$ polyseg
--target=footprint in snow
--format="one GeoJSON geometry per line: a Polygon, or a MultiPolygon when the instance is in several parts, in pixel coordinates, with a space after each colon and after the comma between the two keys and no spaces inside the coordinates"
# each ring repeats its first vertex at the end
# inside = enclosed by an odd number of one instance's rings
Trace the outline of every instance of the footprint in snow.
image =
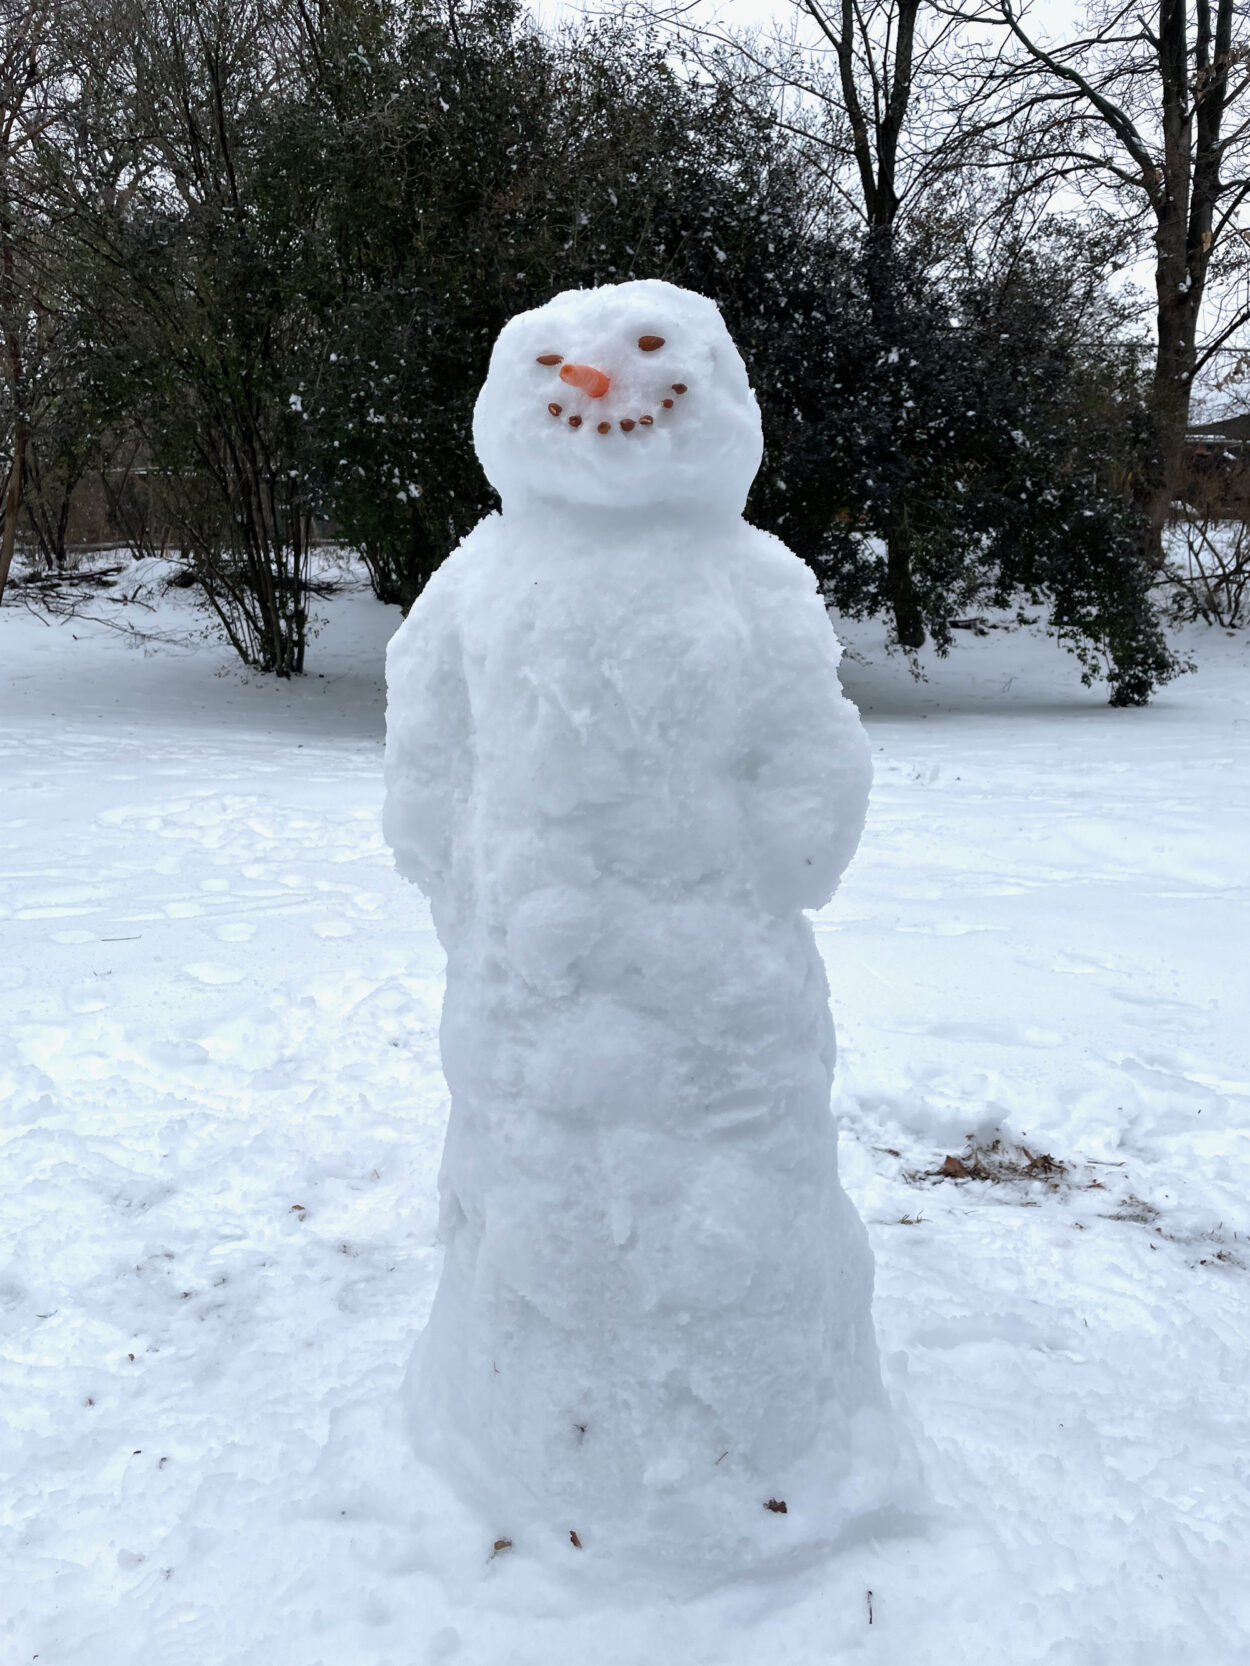
{"type": "Polygon", "coordinates": [[[242,970],[209,962],[197,962],[184,967],[183,971],[189,977],[200,983],[213,986],[234,984],[242,981],[244,974],[242,970]]]}
{"type": "Polygon", "coordinates": [[[230,921],[219,924],[215,929],[215,935],[219,941],[234,943],[248,942],[255,935],[256,926],[250,922],[234,921],[230,921]]]}

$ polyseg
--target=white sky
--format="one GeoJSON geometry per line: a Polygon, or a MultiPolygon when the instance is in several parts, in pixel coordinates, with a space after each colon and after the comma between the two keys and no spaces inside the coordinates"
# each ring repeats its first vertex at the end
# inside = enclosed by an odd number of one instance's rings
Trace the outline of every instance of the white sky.
{"type": "MultiPolygon", "coordinates": [[[[700,0],[697,11],[709,17],[717,17],[723,22],[751,25],[766,24],[773,21],[789,21],[795,11],[789,0],[700,0]]],[[[546,25],[557,22],[563,17],[597,9],[610,10],[610,5],[593,0],[527,0],[527,9],[546,25]]]]}
{"type": "MultiPolygon", "coordinates": [[[[795,17],[795,7],[791,0],[695,0],[695,13],[727,23],[750,26],[780,23],[789,26],[795,17]]],[[[600,9],[608,11],[613,9],[612,0],[526,0],[527,9],[546,24],[558,22],[562,17],[600,9]]],[[[1082,12],[1082,0],[1033,0],[1027,9],[1033,23],[1043,25],[1046,31],[1061,30],[1082,12]]]]}
{"type": "MultiPolygon", "coordinates": [[[[714,20],[738,26],[780,26],[788,32],[797,25],[801,39],[804,33],[794,0],[693,0],[692,15],[709,21],[714,20]]],[[[1084,12],[1084,0],[1034,0],[1024,8],[1040,34],[1063,36],[1084,12]]],[[[545,25],[554,25],[563,19],[598,11],[609,13],[619,8],[619,0],[524,0],[529,10],[545,25]]],[[[1153,330],[1153,284],[1151,259],[1147,255],[1120,280],[1133,283],[1144,295],[1143,323],[1153,330]]],[[[1196,406],[1201,406],[1207,414],[1223,414],[1222,407],[1227,400],[1210,386],[1211,380],[1231,359],[1231,349],[1208,370],[1196,392],[1196,406]]],[[[1214,317],[1216,296],[1212,293],[1207,310],[1208,321],[1214,317]]]]}

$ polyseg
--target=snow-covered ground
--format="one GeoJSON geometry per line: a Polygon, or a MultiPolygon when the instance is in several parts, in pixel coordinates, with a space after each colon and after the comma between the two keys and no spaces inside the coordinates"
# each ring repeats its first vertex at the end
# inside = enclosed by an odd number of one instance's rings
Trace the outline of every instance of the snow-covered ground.
{"type": "Polygon", "coordinates": [[[879,630],[850,627],[845,682],[869,724],[878,772],[867,834],[837,900],[818,920],[839,1025],[843,1176],[873,1235],[877,1325],[890,1392],[915,1432],[927,1478],[924,1514],[866,1522],[830,1567],[710,1593],[683,1607],[542,1572],[520,1546],[497,1555],[405,1452],[396,1391],[436,1283],[435,1180],[446,1103],[436,1054],[442,959],[419,894],[396,879],[380,836],[381,650],[398,617],[356,590],[328,602],[309,677],[293,686],[241,675],[215,644],[179,641],[196,623],[182,592],[145,611],[94,598],[81,618],[45,623],[11,598],[0,613],[0,1186],[0,1660],[49,1666],[512,1666],[817,1666],[826,1662],[1221,1663],[1250,1660],[1250,908],[1250,641],[1200,629],[1187,639],[1201,666],[1145,711],[1110,711],[1051,642],[1018,633],[965,638],[920,686],[881,654],[879,630]],[[168,639],[137,650],[113,627],[128,619],[168,639]]]}

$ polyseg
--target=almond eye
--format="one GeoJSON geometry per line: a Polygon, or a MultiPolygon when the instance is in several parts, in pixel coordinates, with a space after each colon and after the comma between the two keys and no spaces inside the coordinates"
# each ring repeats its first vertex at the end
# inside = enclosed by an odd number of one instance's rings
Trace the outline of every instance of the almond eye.
{"type": "Polygon", "coordinates": [[[556,354],[545,354],[537,357],[536,363],[546,366],[554,366],[562,363],[563,359],[562,355],[556,354]]]}
{"type": "Polygon", "coordinates": [[[642,352],[653,352],[665,346],[664,338],[654,335],[643,335],[638,340],[637,345],[642,352]]]}

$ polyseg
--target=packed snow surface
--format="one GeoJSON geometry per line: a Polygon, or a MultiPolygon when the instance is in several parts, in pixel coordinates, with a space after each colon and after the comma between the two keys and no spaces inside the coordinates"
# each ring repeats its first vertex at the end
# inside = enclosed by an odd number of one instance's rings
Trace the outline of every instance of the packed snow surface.
{"type": "Polygon", "coordinates": [[[926,1501],[912,1520],[867,1523],[823,1566],[758,1577],[684,1603],[600,1588],[517,1547],[498,1551],[408,1452],[398,1409],[403,1377],[439,1277],[435,1184],[448,1111],[436,1044],[444,958],[415,892],[396,875],[381,835],[382,650],[397,617],[357,591],[329,599],[308,678],[291,686],[241,675],[224,649],[196,641],[186,592],[118,607],[119,588],[48,624],[11,593],[0,612],[1,1088],[4,1211],[0,1212],[0,1659],[43,1666],[824,1666],[828,1663],[1223,1663],[1248,1661],[1250,1069],[1247,1059],[1247,818],[1250,813],[1250,643],[1200,629],[1183,641],[1200,665],[1144,711],[1112,712],[1052,644],[1030,633],[965,636],[921,685],[881,652],[880,631],[841,623],[844,683],[868,727],[876,773],[867,832],[833,903],[814,917],[838,1015],[841,1179],[866,1223],[876,1258],[875,1321],[890,1398],[920,1444],[926,1501]],[[116,628],[130,621],[152,639],[137,652],[116,628]]]}
{"type": "Polygon", "coordinates": [[[644,1566],[672,1592],[828,1546],[860,1515],[901,1503],[871,1321],[871,1256],[864,1230],[840,1186],[830,1096],[835,1050],[826,976],[804,908],[827,904],[861,834],[870,774],[867,736],[837,680],[838,646],[809,568],[737,513],[760,450],[759,416],[739,357],[712,302],[650,280],[564,295],[508,324],[496,346],[474,420],[478,443],[501,479],[502,506],[463,541],[418,599],[389,649],[385,830],[402,870],[426,892],[448,962],[440,1047],[452,1105],[441,1179],[442,1280],[413,1364],[409,1416],[419,1451],[477,1503],[486,1536],[612,1572],[644,1566]],[[578,428],[546,401],[555,357],[597,389],[578,428]],[[617,468],[629,476],[630,508],[604,508],[617,468]],[[621,414],[649,401],[665,420],[640,426],[621,414]],[[644,384],[674,389],[667,412],[644,384]]]}

